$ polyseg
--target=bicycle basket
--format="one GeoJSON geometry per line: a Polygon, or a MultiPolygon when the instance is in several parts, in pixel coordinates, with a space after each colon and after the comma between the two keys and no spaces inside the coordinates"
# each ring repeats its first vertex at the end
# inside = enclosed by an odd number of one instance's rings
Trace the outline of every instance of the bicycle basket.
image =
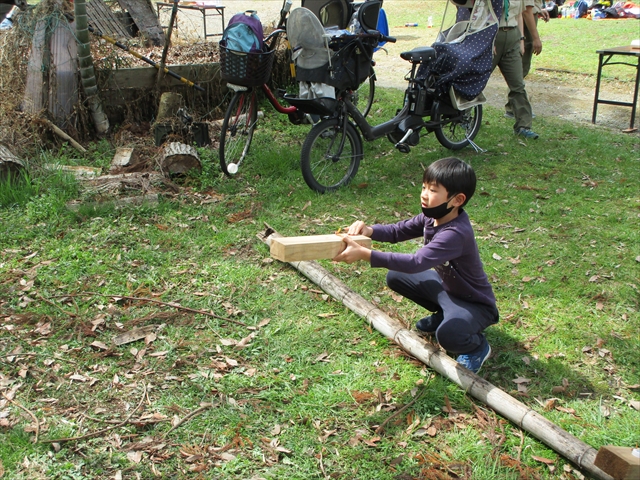
{"type": "Polygon", "coordinates": [[[254,87],[266,83],[271,73],[274,59],[274,50],[262,52],[242,52],[228,49],[225,45],[220,44],[220,56],[221,78],[227,82],[248,87],[254,87]]]}

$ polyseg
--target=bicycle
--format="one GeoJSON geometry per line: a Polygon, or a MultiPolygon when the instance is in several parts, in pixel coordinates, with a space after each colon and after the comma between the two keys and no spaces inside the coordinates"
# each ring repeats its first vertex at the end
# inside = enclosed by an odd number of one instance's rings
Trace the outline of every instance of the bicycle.
{"type": "MultiPolygon", "coordinates": [[[[447,62],[438,62],[439,55],[435,47],[421,47],[400,54],[401,58],[411,63],[411,70],[406,79],[408,83],[402,107],[393,118],[379,125],[371,126],[353,103],[354,91],[347,89],[338,92],[335,99],[320,98],[310,102],[285,95],[286,101],[302,110],[321,115],[323,120],[315,124],[306,137],[301,150],[301,168],[304,180],[311,189],[321,193],[333,191],[349,183],[356,176],[363,154],[362,136],[367,141],[372,141],[386,136],[400,152],[407,153],[419,143],[421,129],[426,130],[427,134],[433,132],[443,147],[453,150],[458,150],[470,145],[477,151],[483,151],[473,142],[481,126],[484,98],[482,91],[490,74],[490,69],[482,75],[479,94],[470,100],[457,93],[451,85],[442,82],[448,77],[436,69],[447,62]]],[[[449,54],[453,55],[458,48],[465,48],[463,44],[466,37],[476,36],[471,40],[490,55],[494,36],[497,30],[497,17],[493,10],[501,11],[500,0],[476,0],[470,13],[471,20],[457,23],[450,29],[441,33],[439,49],[442,55],[449,54]]],[[[356,42],[356,49],[364,44],[382,41],[396,42],[393,38],[382,35],[362,21],[365,33],[335,38],[329,48],[340,49],[342,44],[356,42]]]]}
{"type": "MultiPolygon", "coordinates": [[[[292,4],[292,0],[284,0],[277,28],[264,39],[267,51],[253,53],[237,52],[220,45],[221,78],[228,82],[227,87],[234,92],[224,116],[220,134],[219,157],[222,172],[230,177],[236,174],[248,154],[259,117],[258,106],[257,89],[262,91],[271,105],[281,114],[287,114],[291,123],[298,124],[309,121],[306,115],[294,106],[285,106],[280,104],[275,94],[266,83],[270,75],[276,50],[280,40],[285,34],[286,19],[292,4]]],[[[277,94],[282,97],[285,91],[278,91],[277,94]]]]}

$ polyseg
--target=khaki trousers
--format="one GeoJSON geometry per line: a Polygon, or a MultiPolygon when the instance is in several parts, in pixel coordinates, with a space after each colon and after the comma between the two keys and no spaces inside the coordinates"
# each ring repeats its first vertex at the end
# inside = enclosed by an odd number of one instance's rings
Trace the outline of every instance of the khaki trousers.
{"type": "Polygon", "coordinates": [[[509,29],[499,28],[494,43],[496,52],[493,59],[493,66],[492,70],[498,67],[506,82],[509,88],[508,101],[512,108],[515,118],[514,130],[521,128],[526,128],[530,129],[532,125],[532,109],[526,93],[523,72],[522,56],[520,52],[520,39],[521,35],[518,27],[509,29]]]}

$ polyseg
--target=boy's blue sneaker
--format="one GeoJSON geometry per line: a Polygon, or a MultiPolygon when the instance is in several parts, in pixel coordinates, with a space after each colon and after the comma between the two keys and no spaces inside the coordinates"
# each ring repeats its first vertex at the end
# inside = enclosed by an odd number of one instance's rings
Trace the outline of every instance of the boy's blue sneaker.
{"type": "Polygon", "coordinates": [[[528,128],[522,127],[519,128],[514,130],[514,133],[518,136],[525,137],[523,138],[530,139],[538,139],[539,135],[535,132],[528,128]]]}
{"type": "Polygon", "coordinates": [[[429,334],[434,334],[439,326],[443,320],[443,314],[441,310],[429,316],[423,318],[419,320],[416,324],[416,328],[419,332],[429,334]]]}
{"type": "Polygon", "coordinates": [[[491,353],[491,348],[488,342],[485,337],[482,345],[476,350],[472,352],[465,354],[459,355],[456,360],[460,364],[475,373],[479,371],[484,362],[487,360],[491,353]]]}

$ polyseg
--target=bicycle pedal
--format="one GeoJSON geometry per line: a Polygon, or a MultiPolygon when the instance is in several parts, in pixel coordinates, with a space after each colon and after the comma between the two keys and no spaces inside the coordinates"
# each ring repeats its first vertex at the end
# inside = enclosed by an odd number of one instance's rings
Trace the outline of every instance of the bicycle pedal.
{"type": "Polygon", "coordinates": [[[406,154],[410,152],[411,147],[405,143],[399,143],[394,146],[402,153],[404,153],[406,154]]]}

